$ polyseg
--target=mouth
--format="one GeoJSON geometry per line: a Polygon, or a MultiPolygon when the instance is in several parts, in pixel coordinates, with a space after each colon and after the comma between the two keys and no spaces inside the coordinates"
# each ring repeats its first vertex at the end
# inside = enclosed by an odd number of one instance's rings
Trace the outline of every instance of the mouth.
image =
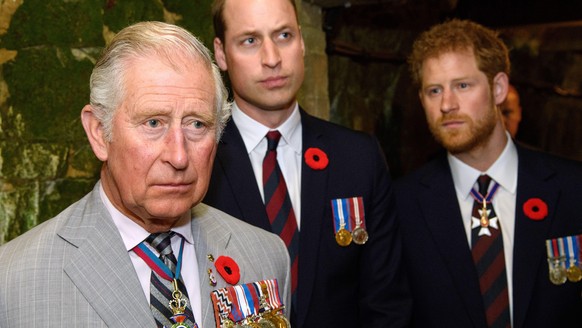
{"type": "Polygon", "coordinates": [[[448,119],[450,120],[443,121],[440,123],[441,127],[446,128],[457,128],[463,125],[464,123],[464,121],[459,119],[448,119]]]}
{"type": "Polygon", "coordinates": [[[192,188],[193,184],[194,183],[179,182],[175,182],[177,183],[160,183],[155,185],[155,187],[159,188],[165,191],[165,192],[180,193],[188,192],[192,188]]]}
{"type": "Polygon", "coordinates": [[[273,76],[275,77],[270,77],[265,79],[259,82],[263,85],[268,89],[271,89],[280,88],[286,85],[287,81],[287,77],[281,76],[273,76]]]}

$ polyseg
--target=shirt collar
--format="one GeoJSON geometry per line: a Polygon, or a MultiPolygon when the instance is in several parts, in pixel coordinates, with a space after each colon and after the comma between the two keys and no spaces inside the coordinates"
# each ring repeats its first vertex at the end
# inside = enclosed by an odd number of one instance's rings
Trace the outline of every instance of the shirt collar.
{"type": "Polygon", "coordinates": [[[282,139],[281,137],[280,145],[288,144],[296,153],[301,154],[302,150],[301,139],[301,117],[298,104],[296,102],[292,113],[287,120],[278,127],[271,129],[256,121],[246,114],[234,103],[232,110],[232,118],[240,132],[244,143],[248,153],[251,153],[261,142],[269,131],[273,130],[277,130],[281,133],[282,139]]]}
{"type": "Polygon", "coordinates": [[[481,172],[466,164],[451,154],[447,153],[447,158],[450,165],[454,183],[457,194],[462,195],[466,197],[470,197],[470,192],[479,176],[483,174],[487,174],[503,188],[512,194],[516,193],[517,184],[518,162],[517,150],[514,143],[506,131],[508,141],[500,156],[486,172],[481,172]]]}
{"type": "MultiPolygon", "coordinates": [[[[106,208],[112,217],[113,221],[120,233],[127,251],[131,250],[138,245],[151,234],[141,226],[120,212],[110,201],[103,188],[102,184],[100,184],[99,189],[101,198],[106,208]]],[[[191,220],[185,220],[184,224],[173,227],[171,230],[181,235],[188,243],[193,244],[193,238],[191,226],[191,220]]]]}

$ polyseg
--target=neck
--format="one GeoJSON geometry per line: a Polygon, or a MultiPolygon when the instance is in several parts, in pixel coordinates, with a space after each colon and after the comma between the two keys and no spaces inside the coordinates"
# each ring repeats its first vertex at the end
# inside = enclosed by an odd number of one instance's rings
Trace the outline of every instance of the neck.
{"type": "Polygon", "coordinates": [[[235,97],[236,103],[239,109],[254,120],[272,129],[278,128],[280,126],[290,117],[294,110],[296,105],[296,101],[294,100],[289,104],[281,108],[269,109],[265,109],[259,108],[243,101],[239,98],[235,97]]]}
{"type": "Polygon", "coordinates": [[[498,124],[492,134],[490,138],[483,143],[466,152],[453,155],[459,159],[459,160],[479,171],[484,172],[488,170],[496,161],[504,150],[508,140],[504,127],[498,124]]]}

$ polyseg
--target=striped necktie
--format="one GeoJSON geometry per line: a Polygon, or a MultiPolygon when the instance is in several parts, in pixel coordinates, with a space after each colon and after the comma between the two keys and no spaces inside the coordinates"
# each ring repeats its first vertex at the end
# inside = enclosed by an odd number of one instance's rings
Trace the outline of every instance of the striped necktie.
{"type": "MultiPolygon", "coordinates": [[[[173,313],[169,306],[169,302],[173,299],[172,294],[173,289],[172,282],[161,277],[153,269],[151,275],[150,298],[150,306],[158,328],[164,327],[172,327],[173,323],[171,319],[173,313]]],[[[177,261],[171,247],[171,239],[175,232],[168,232],[151,234],[145,241],[158,251],[159,257],[175,276],[177,261]]],[[[185,322],[191,327],[195,327],[194,318],[189,300],[185,313],[187,318],[185,322]]],[[[187,291],[181,278],[178,281],[178,288],[182,293],[184,298],[188,299],[187,291]]]]}
{"type": "Polygon", "coordinates": [[[492,205],[491,201],[498,186],[497,183],[488,194],[488,189],[491,179],[488,175],[483,175],[478,178],[479,193],[473,190],[472,194],[475,198],[473,209],[472,250],[472,255],[479,277],[479,281],[488,327],[511,328],[507,280],[501,228],[492,205]]]}
{"type": "Polygon", "coordinates": [[[277,146],[280,139],[281,135],[278,131],[269,131],[266,136],[268,144],[267,151],[263,163],[263,187],[266,210],[273,232],[279,235],[286,245],[291,259],[292,293],[294,299],[297,283],[299,236],[296,219],[284,179],[277,161],[277,146]]]}

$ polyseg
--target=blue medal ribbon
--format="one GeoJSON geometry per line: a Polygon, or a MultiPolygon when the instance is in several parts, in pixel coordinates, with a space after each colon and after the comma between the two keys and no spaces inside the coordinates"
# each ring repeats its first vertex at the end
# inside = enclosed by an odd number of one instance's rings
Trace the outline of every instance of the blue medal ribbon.
{"type": "MultiPolygon", "coordinates": [[[[499,185],[496,181],[493,186],[490,191],[489,191],[485,197],[485,199],[487,203],[491,203],[491,201],[497,191],[499,187],[499,185]]],[[[484,198],[477,190],[473,189],[471,189],[471,195],[480,203],[482,203],[484,198]]]]}
{"type": "Polygon", "coordinates": [[[351,232],[352,230],[351,223],[349,219],[350,210],[350,206],[348,200],[349,199],[334,199],[330,202],[332,203],[332,207],[334,219],[334,228],[336,233],[342,228],[342,224],[344,229],[351,232]]]}
{"type": "Polygon", "coordinates": [[[182,257],[184,245],[184,240],[182,237],[179,254],[177,261],[176,267],[176,271],[175,276],[172,272],[164,262],[157,256],[145,245],[145,241],[140,243],[135,249],[134,247],[134,252],[144,260],[149,267],[153,270],[161,277],[172,282],[172,278],[178,280],[180,276],[182,261],[182,257]]]}

